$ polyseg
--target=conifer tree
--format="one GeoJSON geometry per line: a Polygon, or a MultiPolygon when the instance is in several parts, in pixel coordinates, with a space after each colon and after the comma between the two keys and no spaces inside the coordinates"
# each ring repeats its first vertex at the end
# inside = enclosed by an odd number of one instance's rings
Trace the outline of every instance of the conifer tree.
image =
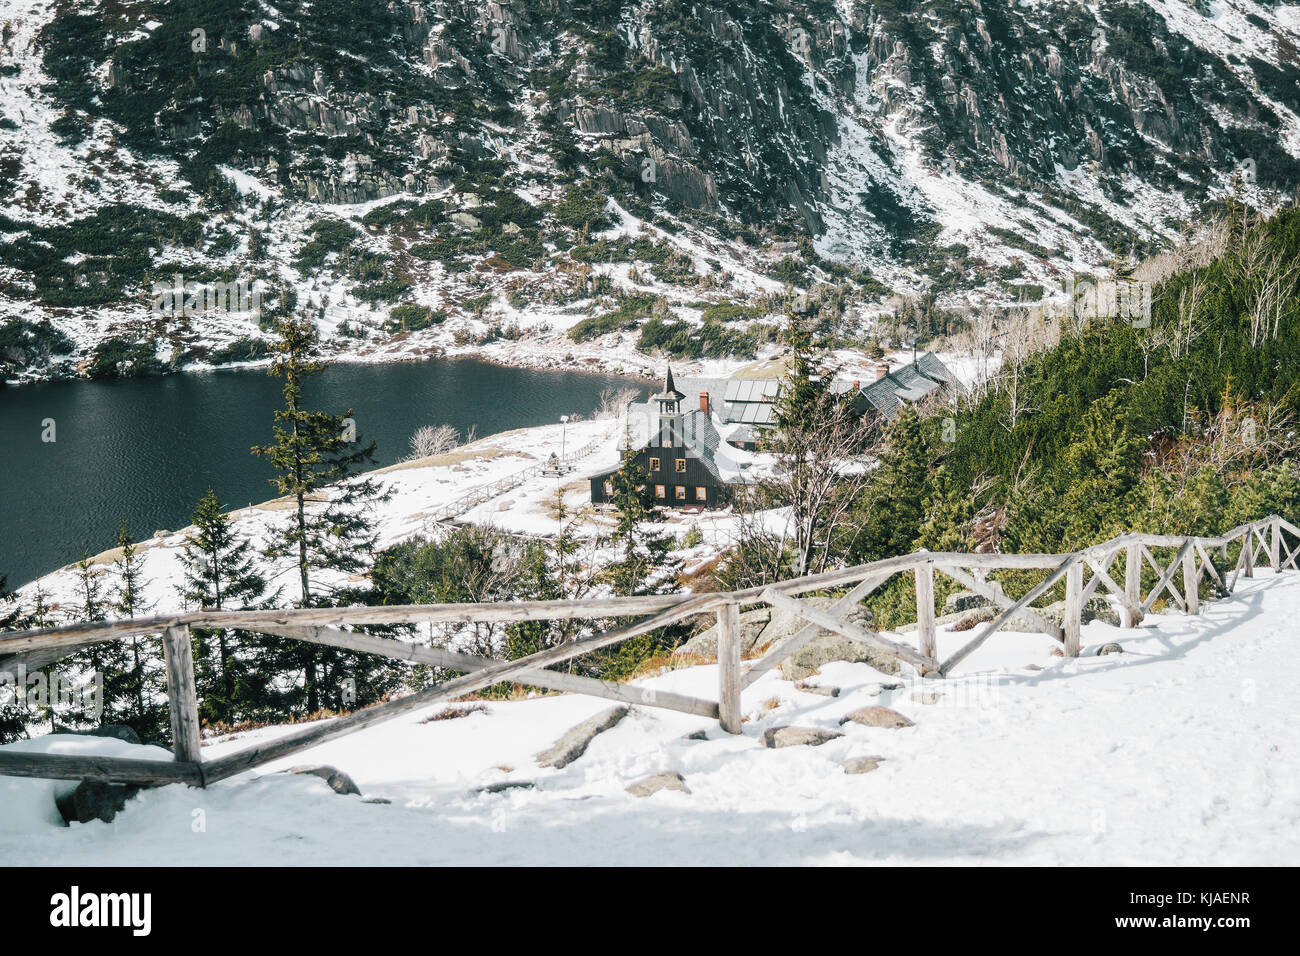
{"type": "MultiPolygon", "coordinates": [[[[11,682],[0,681],[0,744],[19,739],[24,736],[26,726],[31,717],[30,713],[18,705],[17,698],[18,688],[11,682]]],[[[15,630],[23,626],[21,607],[14,594],[7,589],[7,577],[0,574],[0,631],[15,630]]],[[[17,674],[9,672],[10,681],[16,681],[17,674]]]]}
{"type": "Polygon", "coordinates": [[[850,562],[859,563],[909,553],[920,535],[926,515],[925,502],[930,489],[931,460],[919,416],[913,407],[904,405],[886,428],[883,451],[854,509],[850,562]]]}
{"type": "MultiPolygon", "coordinates": [[[[645,476],[641,472],[636,451],[630,447],[625,450],[621,466],[611,477],[617,519],[612,542],[621,557],[604,568],[600,577],[617,595],[672,593],[678,586],[676,578],[677,564],[671,560],[672,539],[648,526],[660,516],[647,493],[645,476]]],[[[683,639],[685,629],[679,625],[661,629],[585,655],[573,663],[578,670],[606,679],[622,679],[633,673],[640,664],[657,650],[673,647],[683,639]]],[[[614,619],[610,626],[628,623],[631,619],[614,619]]]]}
{"type": "Polygon", "coordinates": [[[617,515],[612,541],[622,557],[605,568],[604,579],[618,595],[668,593],[676,588],[669,571],[668,556],[672,543],[670,538],[647,526],[660,517],[648,494],[645,475],[641,471],[636,450],[628,447],[624,453],[620,467],[610,478],[614,490],[611,500],[617,515]]]}
{"type": "MultiPolygon", "coordinates": [[[[162,647],[158,638],[132,637],[121,643],[111,645],[105,656],[118,664],[104,669],[104,709],[116,721],[131,726],[143,738],[160,739],[168,725],[162,647]]],[[[120,618],[132,619],[145,613],[151,608],[144,595],[148,582],[143,573],[144,558],[124,521],[117,536],[118,557],[113,561],[116,578],[112,608],[120,618]]]]}
{"type": "Polygon", "coordinates": [[[16,595],[7,588],[7,575],[0,575],[0,630],[17,629],[21,613],[21,607],[16,599],[16,595]]]}
{"type": "MultiPolygon", "coordinates": [[[[275,412],[274,444],[253,447],[254,454],[268,458],[277,473],[271,484],[294,504],[289,522],[277,531],[265,554],[270,558],[291,558],[298,578],[300,607],[323,605],[344,595],[320,580],[319,571],[348,576],[368,567],[377,536],[369,513],[383,497],[373,479],[353,477],[357,469],[375,460],[375,442],[362,446],[357,439],[351,410],[339,415],[305,408],[304,381],[321,369],[310,357],[316,334],[309,314],[285,317],[275,327],[280,339],[272,348],[276,356],[269,373],[284,380],[284,407],[275,412]],[[323,493],[326,500],[309,506],[309,499],[323,493]]],[[[299,643],[274,642],[283,651],[278,655],[280,672],[301,672],[303,683],[302,699],[308,713],[316,713],[325,701],[341,700],[341,652],[299,643]]]]}
{"type": "MultiPolygon", "coordinates": [[[[195,531],[187,537],[182,550],[183,579],[176,588],[187,606],[213,610],[249,608],[275,600],[266,598],[267,582],[254,563],[251,543],[236,534],[215,493],[210,487],[197,504],[192,516],[195,531]]],[[[224,629],[194,629],[196,680],[201,701],[200,714],[207,723],[229,723],[249,718],[262,700],[267,678],[259,673],[257,656],[260,643],[256,638],[224,629]]]]}
{"type": "MultiPolygon", "coordinates": [[[[111,716],[108,706],[110,674],[120,678],[123,668],[123,650],[120,642],[93,643],[67,659],[66,668],[79,679],[93,679],[94,675],[101,675],[104,687],[103,708],[98,715],[84,705],[60,715],[61,722],[69,724],[85,724],[109,722],[106,718],[111,716]]],[[[84,621],[89,622],[105,620],[113,605],[106,594],[106,573],[103,567],[92,562],[88,551],[84,551],[74,568],[75,590],[77,605],[66,615],[70,622],[84,621]]]]}
{"type": "Polygon", "coordinates": [[[32,628],[45,628],[54,626],[55,622],[52,610],[49,605],[47,593],[38,580],[33,587],[32,608],[26,615],[22,626],[32,628]]]}

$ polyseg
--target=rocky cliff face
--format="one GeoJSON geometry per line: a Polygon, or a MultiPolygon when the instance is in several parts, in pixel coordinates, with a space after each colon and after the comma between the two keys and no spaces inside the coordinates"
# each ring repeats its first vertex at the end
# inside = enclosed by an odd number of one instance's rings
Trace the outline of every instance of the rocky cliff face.
{"type": "MultiPolygon", "coordinates": [[[[476,287],[465,278],[496,257],[527,287],[581,273],[573,294],[591,291],[590,260],[570,251],[612,220],[580,211],[611,198],[625,214],[696,245],[674,249],[694,300],[708,271],[716,294],[737,299],[772,293],[760,278],[804,287],[847,280],[864,299],[889,291],[1020,298],[1062,276],[1156,246],[1207,202],[1235,188],[1258,201],[1293,189],[1300,152],[1300,7],[1234,0],[960,0],[640,0],[389,0],[170,0],[135,4],[28,1],[3,27],[4,80],[13,90],[0,131],[1,284],[10,297],[37,305],[133,306],[144,278],[166,258],[161,247],[95,294],[50,301],[24,242],[50,246],[38,231],[97,207],[102,191],[160,213],[202,220],[188,257],[208,269],[295,274],[310,284],[331,268],[339,280],[333,303],[387,282],[386,294],[359,303],[422,301],[455,311],[476,287]],[[371,218],[361,235],[304,257],[313,222],[349,206],[395,197],[408,205],[371,218]],[[713,242],[717,267],[704,268],[692,248],[713,242]],[[270,212],[299,232],[280,237],[270,212]],[[794,257],[772,250],[802,240],[794,257]]],[[[673,263],[632,253],[622,257],[638,273],[656,264],[666,285],[673,263]]],[[[96,270],[72,270],[61,288],[96,288],[96,270]]],[[[71,260],[97,254],[62,236],[71,260]]],[[[598,268],[625,294],[637,286],[598,268]]]]}

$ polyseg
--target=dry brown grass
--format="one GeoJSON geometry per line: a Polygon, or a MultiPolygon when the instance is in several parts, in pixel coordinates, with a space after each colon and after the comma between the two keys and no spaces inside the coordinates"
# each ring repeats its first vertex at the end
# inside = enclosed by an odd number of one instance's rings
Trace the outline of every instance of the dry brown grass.
{"type": "Polygon", "coordinates": [[[669,651],[661,651],[646,659],[635,671],[625,678],[624,682],[646,677],[657,676],[663,669],[676,670],[715,662],[714,658],[690,654],[674,654],[669,651]]]}
{"type": "Polygon", "coordinates": [[[280,726],[286,724],[310,723],[326,719],[344,716],[348,711],[327,710],[323,709],[304,716],[291,716],[286,719],[262,720],[248,720],[231,723],[219,722],[202,724],[201,736],[208,738],[233,736],[268,727],[280,726]]]}
{"type": "Polygon", "coordinates": [[[367,473],[373,475],[415,468],[454,466],[468,461],[481,459],[488,460],[507,455],[515,455],[522,458],[527,457],[517,452],[510,452],[494,447],[475,449],[467,445],[453,451],[417,459],[406,460],[367,473]]]}
{"type": "Polygon", "coordinates": [[[460,707],[449,706],[420,720],[421,724],[457,719],[469,716],[474,713],[490,713],[485,703],[476,702],[460,707]]]}

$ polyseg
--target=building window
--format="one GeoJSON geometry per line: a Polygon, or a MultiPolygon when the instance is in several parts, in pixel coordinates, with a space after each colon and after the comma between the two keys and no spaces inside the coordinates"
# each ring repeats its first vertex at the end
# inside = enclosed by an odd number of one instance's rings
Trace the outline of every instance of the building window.
{"type": "Polygon", "coordinates": [[[675,469],[677,473],[682,473],[686,472],[686,459],[682,458],[675,459],[675,469]]]}
{"type": "Polygon", "coordinates": [[[613,485],[611,481],[605,481],[603,486],[605,495],[612,496],[614,492],[613,485]]]}
{"type": "Polygon", "coordinates": [[[666,494],[664,485],[660,484],[655,486],[655,496],[660,499],[665,498],[666,494]]]}
{"type": "Polygon", "coordinates": [[[707,488],[703,486],[697,486],[695,490],[696,492],[696,501],[707,501],[707,488]]]}
{"type": "Polygon", "coordinates": [[[687,497],[686,492],[686,488],[683,486],[675,486],[675,495],[676,499],[684,501],[687,497]]]}
{"type": "Polygon", "coordinates": [[[654,457],[649,458],[649,471],[656,471],[660,470],[661,464],[660,458],[654,457]]]}

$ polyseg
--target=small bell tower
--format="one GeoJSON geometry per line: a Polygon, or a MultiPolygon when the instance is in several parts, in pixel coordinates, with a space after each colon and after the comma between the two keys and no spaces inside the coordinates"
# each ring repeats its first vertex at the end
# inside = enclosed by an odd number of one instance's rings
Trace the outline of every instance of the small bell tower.
{"type": "Polygon", "coordinates": [[[663,391],[653,397],[653,401],[657,402],[659,407],[659,413],[661,417],[674,417],[681,414],[681,402],[685,396],[676,389],[670,364],[667,369],[666,377],[663,391]]]}

